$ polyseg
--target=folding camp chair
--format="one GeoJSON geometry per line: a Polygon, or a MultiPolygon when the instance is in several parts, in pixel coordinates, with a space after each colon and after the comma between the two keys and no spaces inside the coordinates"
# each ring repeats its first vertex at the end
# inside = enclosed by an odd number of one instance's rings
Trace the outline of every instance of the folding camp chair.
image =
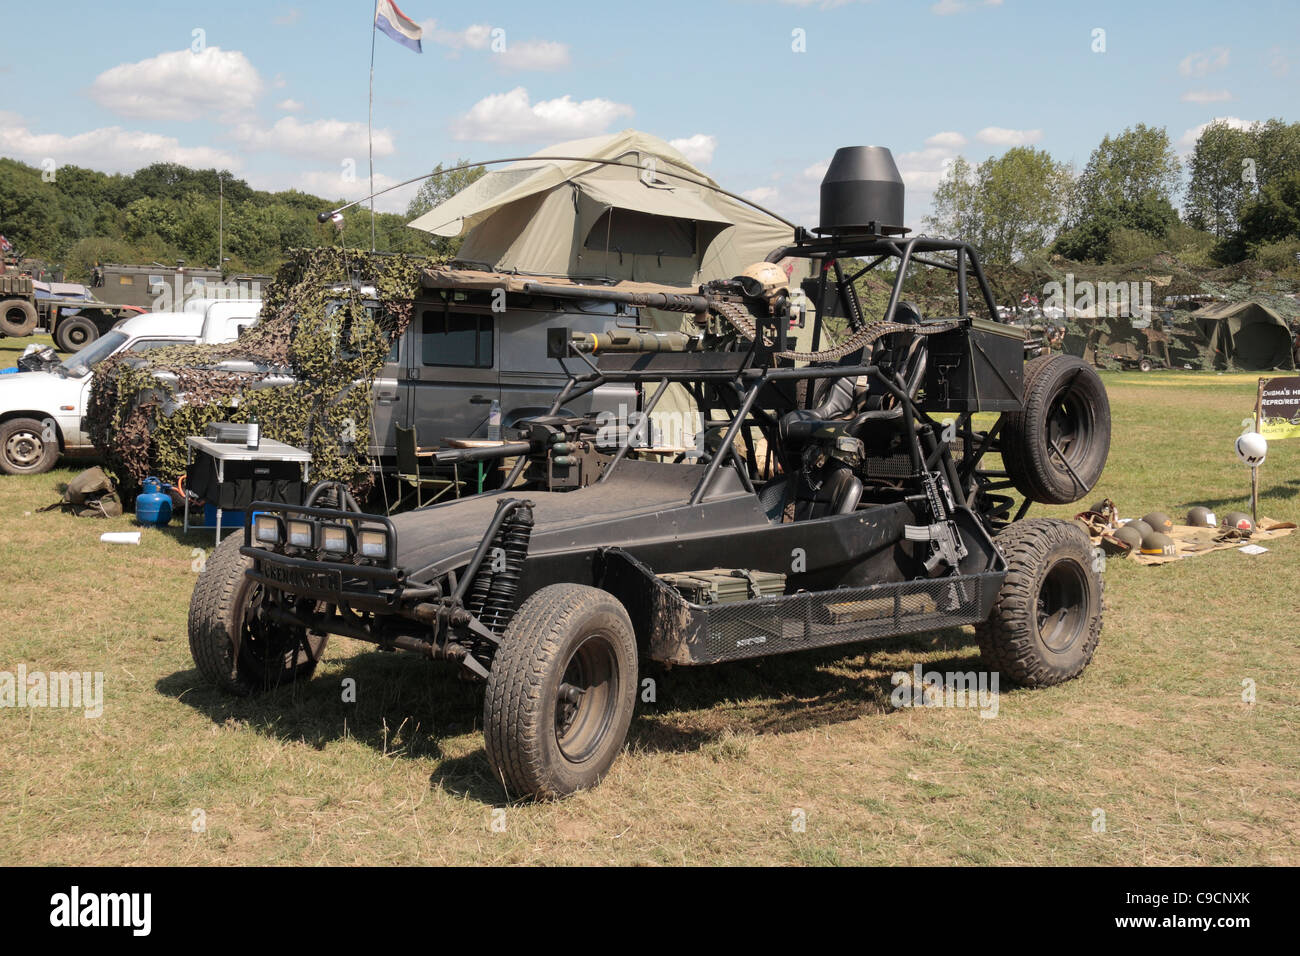
{"type": "Polygon", "coordinates": [[[457,474],[450,479],[430,474],[426,475],[421,472],[420,462],[422,458],[432,459],[437,449],[420,449],[417,445],[415,428],[396,427],[397,474],[400,482],[410,486],[411,490],[399,496],[398,500],[389,510],[389,514],[398,509],[414,492],[419,508],[426,502],[422,494],[427,487],[439,489],[429,498],[427,503],[435,502],[450,492],[459,497],[459,482],[457,474]]]}

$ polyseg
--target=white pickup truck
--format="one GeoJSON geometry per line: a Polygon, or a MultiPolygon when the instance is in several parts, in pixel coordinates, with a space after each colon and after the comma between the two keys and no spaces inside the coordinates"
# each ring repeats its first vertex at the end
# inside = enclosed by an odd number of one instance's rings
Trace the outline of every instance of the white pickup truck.
{"type": "Polygon", "coordinates": [[[261,300],[198,299],[187,302],[183,312],[151,313],[127,319],[49,371],[32,371],[0,376],[0,472],[7,474],[37,474],[50,470],[61,455],[72,457],[92,455],[96,452],[83,425],[94,365],[119,352],[139,352],[170,345],[230,342],[237,338],[241,330],[256,323],[261,309],[261,300]]]}

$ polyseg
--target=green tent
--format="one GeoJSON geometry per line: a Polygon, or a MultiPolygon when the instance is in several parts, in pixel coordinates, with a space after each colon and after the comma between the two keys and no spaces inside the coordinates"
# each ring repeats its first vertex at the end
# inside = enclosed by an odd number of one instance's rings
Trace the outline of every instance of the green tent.
{"type": "Polygon", "coordinates": [[[1295,368],[1292,352],[1292,336],[1286,321],[1269,307],[1255,300],[1237,302],[1221,302],[1206,306],[1193,315],[1210,345],[1215,367],[1220,369],[1232,366],[1248,371],[1295,368]]]}

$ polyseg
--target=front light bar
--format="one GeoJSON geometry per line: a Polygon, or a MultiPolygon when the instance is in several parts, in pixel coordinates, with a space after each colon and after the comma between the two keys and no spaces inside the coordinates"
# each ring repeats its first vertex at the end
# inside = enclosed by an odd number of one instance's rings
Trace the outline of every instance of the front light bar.
{"type": "Polygon", "coordinates": [[[245,547],[256,545],[282,552],[304,554],[313,553],[323,560],[346,561],[354,558],[371,565],[392,568],[395,549],[396,533],[391,521],[384,516],[296,505],[258,501],[249,506],[245,523],[245,547]]]}

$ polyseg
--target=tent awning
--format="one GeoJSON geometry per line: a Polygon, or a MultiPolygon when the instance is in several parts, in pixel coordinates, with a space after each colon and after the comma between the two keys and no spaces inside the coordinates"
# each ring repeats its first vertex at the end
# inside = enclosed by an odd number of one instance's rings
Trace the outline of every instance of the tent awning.
{"type": "Polygon", "coordinates": [[[583,193],[599,205],[630,210],[651,215],[728,225],[734,225],[733,220],[720,210],[710,206],[697,195],[682,189],[647,186],[639,180],[582,179],[575,182],[583,193]]]}

